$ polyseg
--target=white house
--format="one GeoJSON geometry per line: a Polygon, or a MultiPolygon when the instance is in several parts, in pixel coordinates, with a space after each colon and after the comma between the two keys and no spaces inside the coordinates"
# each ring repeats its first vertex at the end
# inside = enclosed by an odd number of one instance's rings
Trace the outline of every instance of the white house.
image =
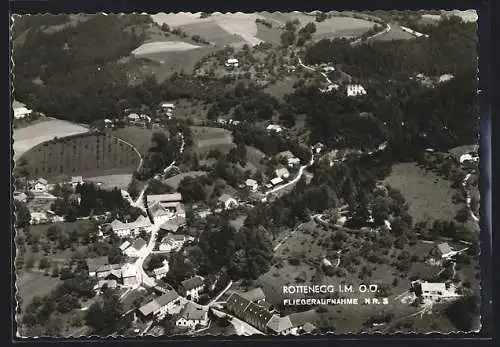
{"type": "Polygon", "coordinates": [[[164,223],[173,217],[173,213],[164,207],[158,202],[154,202],[153,204],[149,205],[148,209],[152,219],[153,219],[154,224],[158,224],[160,225],[164,223]]]}
{"type": "Polygon", "coordinates": [[[137,281],[137,270],[134,264],[128,263],[126,263],[122,265],[121,269],[122,275],[123,285],[127,287],[132,287],[136,285],[137,281]]]}
{"type": "Polygon", "coordinates": [[[35,183],[33,187],[33,190],[36,192],[46,192],[48,188],[47,185],[48,185],[48,181],[46,179],[42,178],[38,178],[35,183]]]}
{"type": "Polygon", "coordinates": [[[297,166],[300,165],[300,159],[295,157],[293,158],[288,158],[287,160],[288,166],[292,168],[297,166]]]}
{"type": "Polygon", "coordinates": [[[185,297],[194,301],[198,300],[200,292],[202,291],[204,287],[203,278],[199,276],[196,276],[185,280],[181,283],[180,288],[181,294],[185,297]]]}
{"type": "Polygon", "coordinates": [[[84,183],[83,178],[82,176],[73,176],[72,178],[71,176],[70,182],[69,182],[73,188],[77,186],[78,184],[82,184],[84,183]]]}
{"type": "Polygon", "coordinates": [[[223,207],[225,209],[230,209],[234,208],[238,206],[238,203],[236,199],[227,194],[223,194],[219,197],[218,201],[222,208],[223,207]]]}
{"type": "Polygon", "coordinates": [[[267,324],[267,328],[271,330],[273,333],[281,335],[287,335],[291,333],[292,331],[293,325],[288,316],[284,317],[280,317],[277,315],[273,315],[267,324]]]}
{"type": "Polygon", "coordinates": [[[239,66],[239,62],[238,59],[234,58],[230,58],[226,60],[225,65],[227,67],[237,67],[239,66]]]}
{"type": "Polygon", "coordinates": [[[448,259],[452,257],[458,253],[458,252],[453,250],[449,245],[449,244],[445,242],[437,245],[437,249],[442,259],[448,259]]]}
{"type": "Polygon", "coordinates": [[[248,179],[245,181],[245,185],[251,189],[252,191],[256,191],[258,188],[258,182],[256,180],[252,179],[248,179]]]}
{"type": "Polygon", "coordinates": [[[449,81],[454,78],[454,75],[452,74],[444,74],[440,76],[438,80],[439,83],[443,83],[449,81]]]}
{"type": "Polygon", "coordinates": [[[271,124],[266,127],[266,130],[271,131],[278,133],[280,133],[282,130],[281,126],[273,124],[271,124]]]}
{"type": "Polygon", "coordinates": [[[14,111],[14,118],[17,119],[22,119],[28,116],[32,113],[32,110],[29,109],[25,107],[25,104],[19,102],[15,100],[14,100],[12,104],[12,107],[14,111]]]}
{"type": "Polygon", "coordinates": [[[347,96],[354,96],[365,95],[366,93],[366,91],[362,85],[358,84],[350,84],[348,85],[347,86],[347,96]]]}
{"type": "Polygon", "coordinates": [[[139,257],[142,251],[146,248],[147,244],[147,243],[144,239],[140,238],[137,238],[132,244],[132,245],[125,250],[125,254],[130,257],[139,257]]]}
{"type": "Polygon", "coordinates": [[[163,102],[161,105],[161,108],[165,110],[174,110],[175,108],[175,104],[170,102],[171,103],[167,102],[163,102]]]}
{"type": "Polygon", "coordinates": [[[280,177],[276,177],[270,180],[272,186],[267,188],[272,188],[270,187],[275,186],[283,182],[283,179],[280,177]]]}
{"type": "Polygon", "coordinates": [[[140,120],[140,116],[139,115],[135,113],[132,113],[128,115],[127,118],[130,121],[134,121],[132,122],[138,121],[140,120]]]}
{"type": "Polygon", "coordinates": [[[183,235],[168,233],[161,241],[159,246],[159,250],[162,251],[170,252],[175,250],[179,250],[183,246],[185,242],[189,240],[190,238],[184,235],[183,235]]]}
{"type": "Polygon", "coordinates": [[[153,274],[154,274],[156,279],[158,280],[165,277],[167,274],[169,270],[169,264],[167,260],[164,260],[162,266],[158,268],[153,269],[153,274]]]}
{"type": "Polygon", "coordinates": [[[124,223],[116,219],[109,224],[112,228],[114,234],[121,238],[128,237],[132,234],[136,235],[142,231],[145,230],[151,226],[150,220],[146,217],[141,215],[133,222],[128,223],[124,223]]]}
{"type": "Polygon", "coordinates": [[[204,306],[199,306],[189,301],[184,307],[181,312],[178,319],[176,321],[176,325],[179,327],[188,327],[193,330],[198,326],[202,327],[208,325],[208,310],[203,307],[204,306]]]}
{"type": "Polygon", "coordinates": [[[124,242],[120,245],[119,249],[123,252],[131,245],[129,241],[128,240],[124,242]]]}
{"type": "Polygon", "coordinates": [[[289,171],[285,168],[282,168],[275,170],[275,175],[280,178],[287,179],[290,175],[289,171]]]}
{"type": "Polygon", "coordinates": [[[175,308],[180,302],[178,293],[172,290],[151,301],[139,308],[139,313],[143,316],[149,318],[155,318],[159,320],[163,319],[167,313],[172,312],[175,308]]]}
{"type": "Polygon", "coordinates": [[[421,282],[420,285],[421,286],[422,298],[429,301],[437,301],[441,299],[453,298],[461,295],[456,293],[452,287],[448,288],[445,283],[437,283],[421,282]]]}

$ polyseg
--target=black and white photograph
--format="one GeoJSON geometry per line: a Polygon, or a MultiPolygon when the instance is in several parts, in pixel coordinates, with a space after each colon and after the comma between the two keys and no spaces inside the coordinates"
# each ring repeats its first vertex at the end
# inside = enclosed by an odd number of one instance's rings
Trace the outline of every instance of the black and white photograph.
{"type": "Polygon", "coordinates": [[[478,14],[475,10],[399,10],[284,12],[167,12],[155,13],[11,14],[12,196],[15,279],[15,334],[18,338],[149,337],[320,336],[326,334],[428,334],[473,333],[481,330],[480,197],[478,14]]]}

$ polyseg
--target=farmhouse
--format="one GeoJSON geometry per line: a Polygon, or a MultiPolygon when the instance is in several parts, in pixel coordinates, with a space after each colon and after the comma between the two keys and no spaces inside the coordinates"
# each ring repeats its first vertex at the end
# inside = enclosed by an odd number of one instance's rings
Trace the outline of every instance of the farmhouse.
{"type": "Polygon", "coordinates": [[[138,238],[133,242],[131,246],[126,249],[125,252],[129,257],[139,257],[141,251],[145,249],[147,245],[147,243],[144,239],[140,238],[138,238]]]}
{"type": "Polygon", "coordinates": [[[195,276],[193,277],[183,281],[181,284],[179,289],[182,295],[189,299],[194,301],[198,300],[200,292],[202,291],[204,287],[203,278],[199,276],[195,276]]]}
{"type": "Polygon", "coordinates": [[[240,296],[249,301],[252,302],[259,304],[263,303],[265,301],[266,297],[262,289],[263,288],[258,287],[248,291],[240,294],[240,296]]]}
{"type": "Polygon", "coordinates": [[[159,250],[161,251],[165,251],[170,252],[170,251],[179,250],[190,238],[184,235],[174,234],[169,233],[163,238],[162,239],[159,246],[159,250]]]}
{"type": "Polygon", "coordinates": [[[437,245],[436,249],[431,250],[432,255],[437,255],[440,259],[445,260],[449,259],[457,254],[457,251],[454,251],[447,242],[445,242],[437,245]]]}
{"type": "Polygon", "coordinates": [[[234,58],[230,58],[226,60],[225,65],[227,67],[237,67],[239,66],[239,62],[238,59],[234,58]]]}
{"type": "Polygon", "coordinates": [[[32,112],[33,111],[27,108],[26,108],[24,104],[14,100],[12,104],[12,105],[14,112],[14,118],[17,119],[22,119],[26,117],[31,115],[32,112]]]}
{"type": "Polygon", "coordinates": [[[238,206],[238,203],[236,199],[227,194],[223,194],[219,197],[218,201],[222,208],[226,209],[230,209],[234,208],[238,206]]]}
{"type": "Polygon", "coordinates": [[[36,192],[46,192],[48,188],[48,182],[46,179],[42,178],[38,178],[34,183],[33,185],[33,189],[32,190],[36,192]]]}
{"type": "Polygon", "coordinates": [[[134,264],[128,263],[126,263],[122,265],[121,269],[122,275],[123,285],[127,287],[132,287],[136,285],[137,281],[137,270],[134,264]]]}
{"type": "Polygon", "coordinates": [[[148,195],[147,197],[147,201],[148,205],[153,203],[156,202],[160,203],[163,207],[163,205],[169,203],[180,202],[182,201],[182,197],[181,193],[171,193],[169,194],[148,195]]]}
{"type": "Polygon", "coordinates": [[[267,332],[267,325],[273,316],[268,310],[261,306],[251,302],[240,295],[241,294],[234,293],[226,300],[226,309],[235,316],[240,319],[250,324],[259,330],[263,332],[267,332]]]}
{"type": "Polygon", "coordinates": [[[14,192],[14,200],[21,202],[26,202],[28,197],[24,192],[14,192]]]}
{"type": "Polygon", "coordinates": [[[148,210],[151,217],[155,225],[156,224],[160,224],[160,225],[164,223],[168,220],[172,218],[172,212],[165,208],[158,202],[155,202],[150,205],[149,204],[148,210]]]}
{"type": "Polygon", "coordinates": [[[270,132],[273,132],[280,133],[282,130],[281,126],[273,124],[271,124],[267,126],[266,129],[267,130],[270,132]]]}
{"type": "Polygon", "coordinates": [[[107,265],[109,264],[109,260],[107,256],[101,256],[103,257],[93,258],[88,258],[86,261],[89,274],[90,277],[94,277],[97,276],[98,271],[102,266],[107,265]]]}
{"type": "Polygon", "coordinates": [[[280,178],[287,179],[290,175],[289,171],[285,168],[282,168],[275,170],[276,177],[280,178]]]}
{"type": "Polygon", "coordinates": [[[136,235],[142,231],[150,227],[151,225],[149,218],[141,215],[134,222],[128,223],[124,223],[116,219],[112,222],[110,224],[115,235],[121,238],[128,237],[132,234],[136,235]]]}
{"type": "Polygon", "coordinates": [[[117,281],[113,279],[114,280],[99,280],[97,284],[95,285],[93,289],[96,291],[100,291],[104,288],[102,287],[106,287],[110,289],[116,289],[117,287],[117,281]]]}
{"type": "Polygon", "coordinates": [[[256,191],[258,188],[258,182],[256,180],[252,179],[248,179],[245,181],[245,185],[251,189],[252,191],[256,191]]]}
{"type": "Polygon", "coordinates": [[[185,217],[180,216],[176,216],[176,217],[166,221],[162,224],[161,223],[160,229],[168,232],[172,232],[174,233],[176,232],[187,223],[185,217]]]}
{"type": "Polygon", "coordinates": [[[166,314],[173,311],[173,310],[179,303],[179,296],[177,292],[171,290],[159,297],[151,301],[139,308],[139,312],[142,317],[147,318],[155,318],[159,320],[163,319],[166,314]]]}
{"type": "Polygon", "coordinates": [[[351,97],[352,96],[366,95],[366,91],[362,85],[358,84],[350,84],[348,85],[347,86],[347,96],[351,97]]]}
{"type": "Polygon", "coordinates": [[[299,335],[305,333],[312,333],[317,328],[306,319],[305,319],[304,315],[300,313],[293,313],[288,316],[289,320],[290,319],[292,327],[290,333],[290,334],[295,335],[299,335]]]}
{"type": "Polygon", "coordinates": [[[287,335],[291,333],[292,331],[293,326],[288,316],[282,317],[276,316],[278,315],[273,315],[267,324],[267,327],[272,333],[282,335],[287,335]]]}
{"type": "Polygon", "coordinates": [[[272,186],[275,186],[284,182],[282,178],[280,177],[276,177],[272,179],[271,178],[270,185],[271,186],[267,185],[265,186],[268,188],[272,188],[272,186]]]}
{"type": "Polygon", "coordinates": [[[169,270],[169,264],[167,260],[164,260],[162,266],[158,268],[153,269],[153,274],[154,274],[156,279],[158,280],[166,276],[169,270]]]}
{"type": "Polygon", "coordinates": [[[208,323],[208,310],[201,306],[199,306],[189,301],[184,307],[181,312],[178,319],[176,321],[176,326],[181,327],[188,327],[193,330],[198,326],[206,326],[208,323]]]}
{"type": "Polygon", "coordinates": [[[420,284],[422,297],[424,300],[435,301],[439,301],[440,299],[457,297],[460,296],[454,292],[453,288],[447,288],[446,283],[438,283],[422,282],[418,284],[420,284]]]}

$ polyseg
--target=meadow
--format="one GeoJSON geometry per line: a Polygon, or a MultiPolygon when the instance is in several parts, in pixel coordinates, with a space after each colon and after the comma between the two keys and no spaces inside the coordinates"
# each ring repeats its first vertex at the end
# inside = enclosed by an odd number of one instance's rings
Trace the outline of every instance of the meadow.
{"type": "Polygon", "coordinates": [[[425,171],[413,163],[401,163],[393,166],[391,174],[386,178],[385,183],[401,191],[409,205],[409,213],[413,216],[414,222],[423,221],[427,219],[431,219],[453,220],[461,205],[452,204],[452,198],[456,191],[451,187],[452,183],[429,171],[425,171]]]}
{"type": "Polygon", "coordinates": [[[214,149],[218,149],[222,152],[225,153],[229,152],[230,149],[235,147],[231,133],[225,129],[212,127],[208,127],[192,126],[191,128],[194,142],[195,146],[195,150],[199,155],[204,156],[209,152],[214,149]]]}
{"type": "Polygon", "coordinates": [[[38,122],[22,128],[14,129],[13,132],[13,140],[14,160],[18,159],[26,152],[32,148],[40,144],[53,139],[84,133],[90,131],[86,127],[66,121],[55,119],[49,119],[43,122],[38,122]]]}
{"type": "Polygon", "coordinates": [[[77,135],[53,140],[39,144],[25,153],[22,157],[26,162],[26,166],[30,177],[43,177],[50,181],[54,181],[57,176],[65,175],[90,177],[124,173],[130,173],[137,169],[141,159],[135,149],[126,143],[115,138],[102,134],[89,133],[84,135],[77,135]]]}

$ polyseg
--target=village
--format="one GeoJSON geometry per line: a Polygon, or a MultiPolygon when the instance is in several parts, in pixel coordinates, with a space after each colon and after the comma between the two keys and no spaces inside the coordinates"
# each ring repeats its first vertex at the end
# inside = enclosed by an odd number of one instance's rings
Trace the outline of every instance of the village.
{"type": "MultiPolygon", "coordinates": [[[[474,124],[465,105],[467,92],[461,59],[448,62],[433,47],[442,40],[439,29],[465,36],[470,25],[452,17],[425,27],[421,13],[293,13],[287,14],[189,14],[99,18],[110,22],[114,36],[119,34],[123,25],[133,47],[121,42],[122,51],[108,48],[124,67],[114,70],[115,60],[91,63],[87,89],[74,91],[50,65],[43,74],[37,68],[47,63],[24,54],[29,63],[17,63],[23,85],[34,81],[34,91],[19,89],[13,104],[14,149],[13,192],[17,318],[19,336],[227,336],[373,333],[468,330],[454,321],[469,318],[479,289],[479,148],[470,137],[474,124]],[[362,292],[291,296],[284,288],[295,285],[376,288],[362,292]],[[232,30],[242,30],[242,23],[256,31],[242,36],[225,34],[234,19],[232,30]],[[334,300],[334,304],[307,303],[310,298],[334,300]],[[431,56],[441,64],[436,68],[426,56],[431,56]],[[38,90],[47,82],[47,93],[38,90]],[[220,37],[203,27],[219,31],[220,37]],[[50,81],[45,74],[59,76],[50,81]]],[[[60,42],[65,52],[84,54],[77,41],[60,42]]],[[[81,78],[81,73],[67,55],[59,59],[81,78]]],[[[468,50],[455,35],[453,41],[465,58],[468,50]]],[[[32,35],[49,48],[51,41],[36,33],[32,35]]],[[[91,25],[95,20],[87,18],[75,27],[91,25]]]]}

